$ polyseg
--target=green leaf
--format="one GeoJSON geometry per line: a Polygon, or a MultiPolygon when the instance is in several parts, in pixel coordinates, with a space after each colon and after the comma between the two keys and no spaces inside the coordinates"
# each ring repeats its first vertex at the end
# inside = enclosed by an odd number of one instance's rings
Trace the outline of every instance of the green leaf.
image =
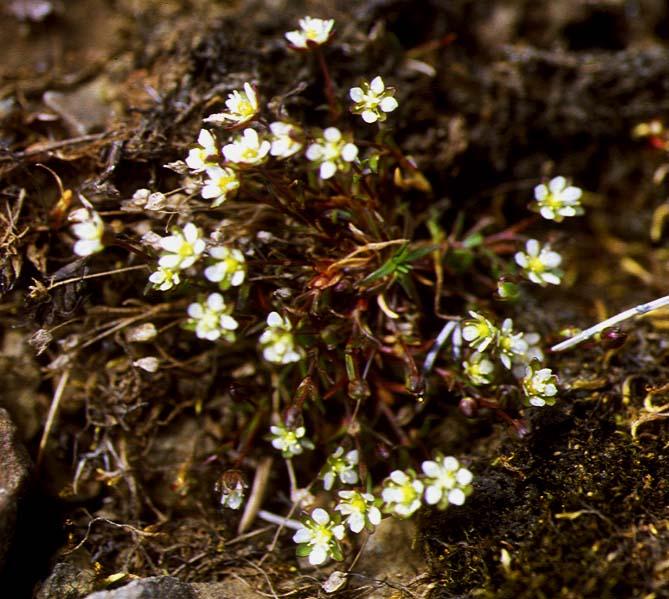
{"type": "Polygon", "coordinates": [[[482,243],[484,238],[482,234],[477,232],[471,235],[463,240],[463,247],[470,249],[480,246],[482,243]]]}
{"type": "Polygon", "coordinates": [[[311,552],[311,548],[309,544],[299,544],[296,549],[296,555],[299,557],[308,557],[311,552]]]}

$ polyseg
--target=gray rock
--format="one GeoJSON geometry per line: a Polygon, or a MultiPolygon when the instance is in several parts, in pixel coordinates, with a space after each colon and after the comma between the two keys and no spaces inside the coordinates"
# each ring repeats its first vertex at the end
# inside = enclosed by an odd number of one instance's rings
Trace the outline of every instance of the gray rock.
{"type": "Polygon", "coordinates": [[[176,578],[168,576],[159,576],[141,579],[134,581],[120,588],[109,591],[101,591],[93,593],[87,596],[86,599],[196,599],[197,597],[190,584],[183,582],[176,578]]]}
{"type": "Polygon", "coordinates": [[[27,451],[17,438],[17,430],[6,410],[0,407],[0,570],[3,566],[13,538],[19,500],[25,489],[28,480],[31,463],[27,451]]]}

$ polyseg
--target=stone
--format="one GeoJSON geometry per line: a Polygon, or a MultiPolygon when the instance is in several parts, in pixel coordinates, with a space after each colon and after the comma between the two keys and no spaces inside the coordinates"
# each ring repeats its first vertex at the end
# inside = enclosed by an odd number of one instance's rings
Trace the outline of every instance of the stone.
{"type": "Polygon", "coordinates": [[[98,591],[87,596],[85,599],[198,599],[190,584],[181,581],[175,577],[167,576],[157,576],[136,580],[124,586],[117,589],[106,591],[98,591]]]}
{"type": "Polygon", "coordinates": [[[17,436],[17,430],[6,409],[0,408],[0,571],[4,564],[13,538],[19,502],[21,497],[25,490],[29,477],[31,461],[25,448],[20,442],[17,436]]]}

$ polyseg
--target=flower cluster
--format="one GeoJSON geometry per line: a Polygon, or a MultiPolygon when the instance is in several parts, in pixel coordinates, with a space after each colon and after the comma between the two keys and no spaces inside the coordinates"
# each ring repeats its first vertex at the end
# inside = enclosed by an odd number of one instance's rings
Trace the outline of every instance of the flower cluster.
{"type": "Polygon", "coordinates": [[[529,280],[537,284],[544,286],[547,284],[559,285],[562,273],[558,268],[562,259],[559,253],[552,251],[548,244],[542,247],[536,239],[529,239],[526,244],[526,252],[517,252],[514,257],[516,262],[524,271],[529,280]]]}
{"type": "Polygon", "coordinates": [[[334,25],[334,20],[331,19],[327,20],[307,16],[299,20],[300,29],[285,33],[285,37],[289,41],[293,48],[305,50],[324,44],[330,39],[334,25]]]}
{"type": "Polygon", "coordinates": [[[188,313],[189,319],[186,326],[194,330],[198,338],[215,341],[221,338],[229,342],[235,342],[235,335],[234,331],[238,328],[238,323],[230,314],[232,308],[226,305],[223,296],[218,293],[211,293],[205,301],[197,302],[190,304],[188,308],[188,313]]]}
{"type": "Polygon", "coordinates": [[[398,102],[393,96],[396,91],[392,88],[386,88],[385,84],[379,75],[369,82],[363,82],[360,87],[354,87],[350,89],[349,94],[354,104],[350,111],[355,114],[359,114],[366,123],[372,123],[386,120],[388,113],[394,111],[398,106],[398,102]]]}
{"type": "Polygon", "coordinates": [[[305,449],[313,449],[314,445],[306,436],[306,430],[304,426],[299,426],[295,428],[288,428],[283,422],[270,427],[271,437],[271,443],[274,448],[282,452],[283,458],[292,458],[293,456],[302,454],[305,449]]]}
{"type": "Polygon", "coordinates": [[[267,361],[278,364],[287,364],[301,360],[303,356],[301,349],[296,345],[292,329],[292,325],[287,318],[283,318],[276,312],[271,312],[267,318],[267,327],[260,337],[260,342],[262,350],[263,356],[267,361]]]}
{"type": "Polygon", "coordinates": [[[74,252],[80,256],[88,256],[101,251],[104,247],[102,240],[104,232],[104,222],[98,213],[93,209],[88,207],[84,207],[75,210],[69,214],[69,221],[74,223],[71,228],[72,232],[78,239],[74,245],[74,252]]]}
{"type": "Polygon", "coordinates": [[[522,381],[522,387],[526,403],[531,406],[542,407],[546,405],[554,405],[556,400],[557,390],[557,378],[549,368],[541,368],[539,361],[534,361],[526,367],[525,376],[522,381]]]}
{"type": "Polygon", "coordinates": [[[582,190],[577,187],[569,185],[565,177],[559,176],[550,180],[548,184],[543,184],[537,185],[534,189],[534,194],[538,210],[543,218],[560,222],[566,217],[570,217],[584,214],[580,202],[582,195],[582,190]]]}
{"type": "Polygon", "coordinates": [[[342,484],[348,484],[352,485],[358,483],[358,474],[356,470],[359,458],[358,450],[351,450],[344,455],[344,448],[340,446],[336,449],[334,453],[328,457],[327,462],[320,475],[323,481],[324,490],[331,490],[337,477],[342,484]]]}
{"type": "Polygon", "coordinates": [[[345,533],[344,526],[331,518],[327,511],[321,508],[315,508],[309,517],[305,519],[301,527],[293,536],[294,542],[298,544],[297,555],[301,557],[307,557],[310,565],[320,565],[332,558],[340,562],[343,558],[340,541],[344,539],[345,533]]]}
{"type": "Polygon", "coordinates": [[[306,155],[307,159],[319,165],[319,174],[320,178],[325,180],[331,178],[338,170],[347,171],[351,162],[355,161],[358,155],[358,150],[357,146],[343,137],[341,131],[334,127],[329,127],[323,131],[321,135],[316,137],[316,141],[307,148],[306,155]]]}

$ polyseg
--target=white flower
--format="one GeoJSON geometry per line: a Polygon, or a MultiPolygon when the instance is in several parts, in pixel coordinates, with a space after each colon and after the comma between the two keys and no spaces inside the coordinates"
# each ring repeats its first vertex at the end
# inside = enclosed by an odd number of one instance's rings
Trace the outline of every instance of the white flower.
{"type": "Polygon", "coordinates": [[[530,333],[524,333],[523,339],[527,344],[527,349],[523,354],[514,356],[512,372],[518,378],[523,378],[525,374],[527,365],[534,361],[542,362],[544,358],[544,355],[540,345],[541,338],[539,334],[532,332],[530,333]]]}
{"type": "Polygon", "coordinates": [[[270,128],[272,135],[270,155],[280,158],[287,158],[300,151],[303,145],[300,139],[302,132],[300,128],[290,123],[277,121],[270,124],[270,128]]]}
{"type": "Polygon", "coordinates": [[[486,385],[491,383],[493,379],[494,368],[494,364],[482,354],[479,352],[474,352],[469,359],[463,362],[463,368],[465,373],[474,385],[486,385]]]}
{"type": "Polygon", "coordinates": [[[393,97],[395,89],[391,88],[386,88],[381,76],[377,76],[370,82],[363,82],[361,87],[354,87],[350,89],[349,94],[351,100],[355,103],[351,110],[354,114],[359,114],[366,123],[373,123],[377,121],[383,121],[387,118],[385,114],[394,111],[398,106],[398,101],[393,97]]]}
{"type": "Polygon", "coordinates": [[[159,266],[167,269],[176,270],[182,270],[190,267],[198,260],[205,248],[205,243],[201,236],[201,231],[193,223],[189,223],[184,226],[183,231],[174,230],[172,235],[162,238],[159,243],[160,247],[166,252],[159,258],[159,266]]]}
{"type": "Polygon", "coordinates": [[[149,276],[149,280],[152,284],[154,289],[161,291],[167,291],[180,283],[180,277],[178,271],[159,266],[158,269],[149,276]]]}
{"type": "Polygon", "coordinates": [[[235,331],[238,327],[237,321],[229,314],[231,307],[226,306],[222,295],[218,293],[211,293],[205,302],[196,302],[189,305],[188,310],[189,319],[188,326],[194,330],[198,338],[214,341],[222,337],[224,340],[231,342],[235,340],[235,331]]]}
{"type": "Polygon", "coordinates": [[[497,347],[500,359],[503,364],[507,369],[512,369],[512,360],[523,360],[527,354],[529,346],[522,332],[515,333],[513,330],[513,323],[511,319],[507,318],[503,322],[497,336],[497,347]]]}
{"type": "Polygon", "coordinates": [[[237,136],[232,142],[224,146],[222,151],[226,160],[233,163],[240,163],[253,165],[262,163],[266,159],[271,147],[270,141],[260,139],[257,132],[254,129],[246,128],[241,136],[237,136]]]}
{"type": "Polygon", "coordinates": [[[235,126],[242,125],[255,117],[259,108],[257,95],[253,87],[247,81],[243,87],[243,91],[236,90],[229,94],[225,103],[229,112],[215,113],[203,120],[206,122],[220,125],[230,121],[235,126]]]}
{"type": "Polygon", "coordinates": [[[307,148],[306,155],[307,159],[320,164],[319,174],[321,179],[329,179],[336,173],[338,169],[344,171],[348,170],[349,164],[357,159],[358,149],[356,145],[346,140],[342,135],[339,129],[333,127],[329,127],[324,130],[321,137],[318,137],[316,142],[312,144],[307,148]]]}
{"type": "Polygon", "coordinates": [[[532,406],[541,407],[548,405],[554,405],[557,393],[557,378],[549,368],[540,368],[540,363],[535,361],[526,368],[526,373],[522,383],[526,403],[532,406]]]}
{"type": "Polygon", "coordinates": [[[104,249],[102,241],[104,230],[104,222],[98,213],[91,208],[86,207],[77,209],[70,213],[68,219],[70,222],[74,223],[71,228],[72,232],[78,239],[75,243],[73,248],[75,253],[80,256],[88,256],[98,252],[104,249]]]}
{"type": "Polygon", "coordinates": [[[402,518],[406,518],[412,515],[421,505],[421,498],[424,488],[423,483],[417,479],[414,472],[410,470],[406,473],[400,470],[394,470],[384,483],[384,487],[382,491],[382,496],[385,511],[402,518]]]}
{"type": "Polygon", "coordinates": [[[450,456],[446,457],[438,455],[434,461],[424,461],[421,466],[426,477],[425,500],[430,505],[436,505],[440,509],[445,509],[449,504],[462,505],[465,501],[466,496],[472,492],[471,483],[473,476],[471,472],[465,468],[461,467],[457,459],[450,456]]]}
{"type": "Polygon", "coordinates": [[[558,269],[562,259],[559,253],[551,250],[549,245],[547,244],[542,248],[536,239],[529,239],[526,244],[526,253],[518,251],[515,255],[515,261],[524,271],[529,280],[537,284],[544,286],[547,284],[559,285],[561,273],[558,269]]]}
{"type": "Polygon", "coordinates": [[[320,475],[323,481],[323,485],[325,490],[331,489],[337,477],[344,484],[356,484],[358,481],[358,475],[356,468],[359,458],[358,450],[351,450],[344,455],[344,448],[339,446],[333,454],[328,457],[326,465],[320,475]]]}
{"type": "Polygon", "coordinates": [[[267,324],[268,326],[262,334],[259,340],[263,351],[263,357],[270,362],[280,364],[287,364],[301,360],[303,356],[301,348],[296,347],[291,324],[287,318],[283,318],[276,312],[271,312],[267,318],[267,324]]]}
{"type": "Polygon", "coordinates": [[[462,337],[469,343],[471,347],[480,352],[485,351],[492,342],[496,340],[497,336],[497,329],[488,319],[474,311],[468,311],[472,319],[464,320],[462,331],[462,337]]]}
{"type": "Polygon", "coordinates": [[[300,30],[291,31],[284,34],[286,38],[294,48],[307,49],[311,46],[321,45],[328,41],[335,21],[331,19],[327,20],[307,16],[299,20],[300,30]]]}
{"type": "Polygon", "coordinates": [[[220,493],[220,502],[223,507],[235,510],[239,509],[243,503],[246,489],[248,485],[240,471],[231,469],[224,472],[218,484],[218,489],[220,493]]]}
{"type": "Polygon", "coordinates": [[[216,246],[209,249],[208,254],[217,261],[205,269],[204,274],[207,279],[212,282],[218,283],[222,290],[227,290],[230,286],[235,287],[241,285],[245,279],[246,274],[245,259],[241,251],[235,248],[229,248],[225,246],[216,246]]]}
{"type": "Polygon", "coordinates": [[[207,129],[201,129],[198,136],[199,147],[191,148],[185,161],[188,167],[195,172],[201,172],[208,168],[217,167],[218,159],[218,151],[215,138],[207,129]]]}
{"type": "Polygon", "coordinates": [[[288,428],[282,423],[270,427],[271,437],[271,443],[274,448],[282,452],[283,458],[289,458],[302,453],[304,449],[314,449],[313,443],[306,437],[306,430],[304,426],[299,426],[294,429],[288,428]]]}
{"type": "Polygon", "coordinates": [[[327,511],[321,508],[316,508],[311,512],[311,517],[306,519],[293,537],[294,542],[300,545],[297,550],[297,555],[301,557],[307,557],[311,565],[321,565],[331,558],[341,562],[343,557],[339,543],[344,537],[345,533],[344,526],[331,520],[327,511]]]}
{"type": "Polygon", "coordinates": [[[358,534],[365,528],[371,531],[380,524],[382,517],[380,510],[376,505],[376,498],[370,493],[362,493],[357,491],[347,490],[338,491],[338,494],[341,499],[335,508],[345,518],[344,522],[352,532],[358,534]]]}
{"type": "Polygon", "coordinates": [[[208,178],[205,182],[201,190],[201,196],[205,199],[213,199],[211,207],[216,207],[222,204],[227,198],[228,194],[238,189],[240,185],[236,172],[230,168],[216,166],[212,168],[207,169],[206,174],[208,178]]]}
{"type": "Polygon", "coordinates": [[[577,187],[569,185],[565,177],[559,176],[550,180],[548,184],[540,184],[534,188],[534,195],[537,202],[537,206],[542,217],[559,222],[561,222],[564,218],[583,214],[583,210],[580,204],[580,199],[582,195],[582,190],[577,187]]]}

